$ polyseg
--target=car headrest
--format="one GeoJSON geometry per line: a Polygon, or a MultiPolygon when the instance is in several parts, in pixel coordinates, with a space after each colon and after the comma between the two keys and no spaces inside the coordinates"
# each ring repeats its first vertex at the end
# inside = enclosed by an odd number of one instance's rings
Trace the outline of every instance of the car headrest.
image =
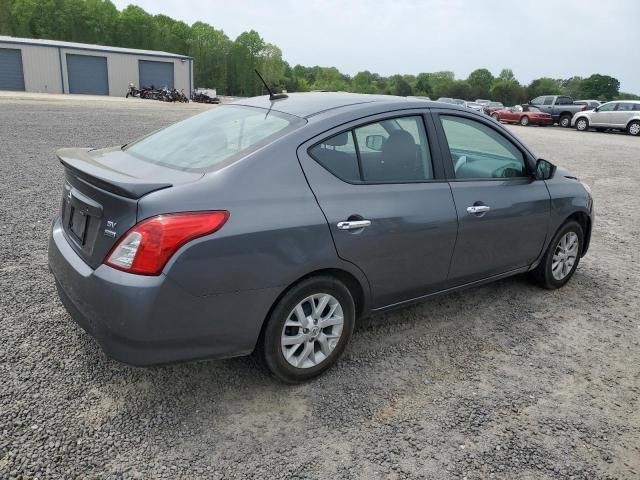
{"type": "Polygon", "coordinates": [[[330,146],[343,146],[347,144],[349,140],[348,136],[350,132],[343,132],[328,139],[323,142],[325,145],[330,146]]]}

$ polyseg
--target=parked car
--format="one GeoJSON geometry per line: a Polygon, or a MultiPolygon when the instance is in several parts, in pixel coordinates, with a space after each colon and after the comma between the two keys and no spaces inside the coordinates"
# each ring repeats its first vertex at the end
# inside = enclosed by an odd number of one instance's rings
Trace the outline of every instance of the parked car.
{"type": "Polygon", "coordinates": [[[287,382],[303,381],[324,372],[344,352],[358,318],[527,271],[543,287],[554,290],[568,283],[589,246],[593,217],[592,199],[588,188],[568,172],[538,157],[507,129],[486,116],[461,107],[400,97],[331,93],[300,93],[274,99],[268,96],[245,99],[207,111],[123,146],[101,149],[63,149],[56,153],[64,168],[61,210],[52,225],[49,244],[49,263],[61,300],[72,317],[97,340],[107,354],[129,364],[148,365],[209,357],[222,358],[255,353],[277,377],[287,382]],[[437,135],[439,148],[428,148],[437,135]]]}
{"type": "Polygon", "coordinates": [[[490,100],[482,99],[476,99],[475,102],[483,106],[483,107],[488,106],[491,102],[490,100]]]}
{"type": "Polygon", "coordinates": [[[636,136],[640,135],[640,101],[615,101],[606,103],[592,110],[579,112],[572,118],[571,125],[580,131],[585,131],[591,128],[598,130],[613,129],[626,131],[631,135],[636,136]]]}
{"type": "Polygon", "coordinates": [[[543,112],[552,115],[553,121],[561,126],[566,128],[571,126],[571,120],[574,114],[580,111],[588,109],[585,105],[576,105],[571,97],[559,95],[548,95],[546,96],[539,96],[530,101],[529,104],[538,108],[543,112]]]}
{"type": "Polygon", "coordinates": [[[597,100],[576,100],[574,103],[577,105],[585,105],[587,106],[587,110],[591,110],[601,105],[601,102],[597,100]]]}
{"type": "Polygon", "coordinates": [[[510,107],[493,111],[491,115],[495,120],[511,123],[517,123],[523,126],[534,125],[538,125],[542,126],[553,125],[553,120],[551,115],[540,111],[537,107],[526,105],[520,106],[510,107]]]}
{"type": "Polygon", "coordinates": [[[455,104],[454,99],[446,97],[441,97],[436,100],[439,102],[447,103],[451,104],[455,104]]]}
{"type": "Polygon", "coordinates": [[[452,104],[463,106],[466,106],[467,102],[465,100],[459,99],[452,99],[452,104]]]}
{"type": "Polygon", "coordinates": [[[500,109],[504,109],[506,107],[500,102],[490,102],[489,104],[484,107],[484,113],[488,115],[492,115],[490,114],[495,111],[500,109]]]}
{"type": "Polygon", "coordinates": [[[478,112],[483,113],[483,106],[480,104],[473,102],[466,102],[465,105],[468,108],[474,110],[478,112]]]}
{"type": "Polygon", "coordinates": [[[431,101],[430,97],[426,96],[408,96],[405,98],[413,99],[417,99],[431,101]]]}

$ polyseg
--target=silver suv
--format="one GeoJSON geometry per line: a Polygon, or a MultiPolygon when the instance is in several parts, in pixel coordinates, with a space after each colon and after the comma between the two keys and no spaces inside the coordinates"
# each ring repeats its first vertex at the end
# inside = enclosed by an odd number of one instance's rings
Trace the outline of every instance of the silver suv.
{"type": "Polygon", "coordinates": [[[636,136],[640,136],[640,101],[613,101],[601,105],[590,111],[582,111],[575,114],[570,124],[580,131],[586,131],[591,128],[599,131],[607,129],[625,130],[631,135],[636,136]]]}

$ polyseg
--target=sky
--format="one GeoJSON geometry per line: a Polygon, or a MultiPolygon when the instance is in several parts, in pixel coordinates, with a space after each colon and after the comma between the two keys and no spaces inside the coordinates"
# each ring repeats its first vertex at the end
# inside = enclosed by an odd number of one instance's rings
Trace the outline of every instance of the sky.
{"type": "Polygon", "coordinates": [[[284,59],[291,64],[334,66],[351,76],[364,69],[386,76],[394,74],[413,74],[446,70],[453,71],[457,78],[465,78],[476,68],[488,68],[496,77],[502,68],[510,68],[524,85],[538,77],[567,78],[576,75],[585,77],[597,72],[619,78],[622,91],[640,94],[640,0],[334,0],[237,0],[233,2],[217,0],[112,0],[120,10],[132,2],[153,14],[162,13],[190,24],[202,21],[222,30],[233,40],[243,31],[256,30],[266,42],[273,43],[282,49],[284,59]]]}

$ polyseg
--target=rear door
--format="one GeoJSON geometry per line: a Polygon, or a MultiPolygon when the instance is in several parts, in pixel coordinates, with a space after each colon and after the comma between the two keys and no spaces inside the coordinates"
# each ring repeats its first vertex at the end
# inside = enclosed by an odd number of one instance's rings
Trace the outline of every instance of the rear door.
{"type": "Polygon", "coordinates": [[[612,115],[612,121],[615,126],[619,128],[626,128],[627,123],[633,115],[634,106],[635,105],[631,103],[621,102],[616,104],[617,105],[615,110],[612,115]]]}
{"type": "Polygon", "coordinates": [[[305,174],[329,225],[338,254],[341,258],[358,266],[368,278],[373,294],[373,307],[378,308],[427,294],[442,288],[446,280],[457,232],[457,218],[450,187],[445,179],[437,148],[432,124],[425,123],[424,109],[369,117],[334,129],[307,142],[298,149],[298,155],[305,174]]]}
{"type": "Polygon", "coordinates": [[[435,113],[440,143],[443,147],[444,164],[450,183],[456,207],[459,224],[458,236],[448,278],[452,285],[464,284],[515,270],[529,265],[535,261],[541,252],[547,233],[550,210],[550,195],[543,181],[533,180],[529,174],[535,161],[511,138],[493,124],[481,118],[468,116],[461,112],[440,111],[435,113]]]}

